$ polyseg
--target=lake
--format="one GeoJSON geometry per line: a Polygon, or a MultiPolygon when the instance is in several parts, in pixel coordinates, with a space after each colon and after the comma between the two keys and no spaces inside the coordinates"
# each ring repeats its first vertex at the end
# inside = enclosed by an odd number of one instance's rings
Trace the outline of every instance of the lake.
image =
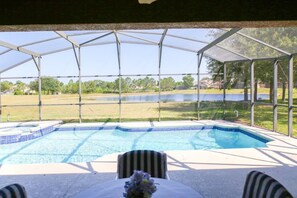
{"type": "MultiPolygon", "coordinates": [[[[180,102],[197,101],[197,94],[162,94],[160,98],[162,102],[180,102]]],[[[122,101],[128,101],[147,102],[158,102],[158,97],[160,97],[156,94],[152,95],[138,95],[122,96],[122,101]]],[[[200,101],[223,101],[223,94],[200,94],[200,101]]],[[[240,101],[244,100],[244,94],[226,94],[226,101],[240,101]]],[[[120,97],[99,97],[101,98],[96,98],[96,100],[103,101],[118,101],[120,97]]],[[[258,94],[258,100],[262,100],[269,99],[269,94],[258,94]]],[[[250,94],[248,97],[250,98],[250,94]]]]}

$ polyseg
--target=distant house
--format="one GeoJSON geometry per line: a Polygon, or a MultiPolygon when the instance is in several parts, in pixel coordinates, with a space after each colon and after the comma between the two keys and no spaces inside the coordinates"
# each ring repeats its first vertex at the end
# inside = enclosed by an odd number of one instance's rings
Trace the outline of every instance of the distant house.
{"type": "Polygon", "coordinates": [[[7,90],[0,93],[3,95],[13,95],[14,91],[15,90],[7,90]]]}
{"type": "Polygon", "coordinates": [[[180,86],[176,86],[175,89],[176,90],[183,90],[187,89],[187,87],[183,85],[178,85],[180,86]]]}
{"type": "Polygon", "coordinates": [[[34,90],[30,90],[30,89],[26,91],[25,94],[30,95],[35,95],[36,93],[36,91],[34,90]]]}
{"type": "Polygon", "coordinates": [[[213,80],[209,78],[205,78],[201,80],[200,81],[200,88],[203,89],[211,89],[211,88],[215,89],[219,89],[223,88],[223,81],[213,81],[213,80]]]}
{"type": "MultiPolygon", "coordinates": [[[[32,95],[36,94],[36,91],[34,90],[32,90],[28,87],[30,86],[25,86],[19,91],[22,91],[23,94],[28,95],[32,95]]],[[[16,93],[14,92],[18,89],[17,85],[13,85],[10,90],[8,90],[3,94],[10,94],[12,95],[16,93]]]]}

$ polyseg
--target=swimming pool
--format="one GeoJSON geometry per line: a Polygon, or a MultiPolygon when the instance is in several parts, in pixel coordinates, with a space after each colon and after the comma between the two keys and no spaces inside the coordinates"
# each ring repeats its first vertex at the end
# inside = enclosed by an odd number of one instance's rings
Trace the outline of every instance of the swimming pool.
{"type": "Polygon", "coordinates": [[[253,148],[266,147],[266,144],[269,140],[237,128],[224,128],[216,126],[193,126],[185,127],[140,128],[103,127],[73,128],[61,128],[45,136],[33,140],[7,145],[0,145],[0,164],[25,164],[36,163],[85,162],[92,161],[102,156],[114,153],[125,152],[130,150],[147,149],[160,151],[173,150],[198,150],[217,149],[240,148],[253,148]]]}

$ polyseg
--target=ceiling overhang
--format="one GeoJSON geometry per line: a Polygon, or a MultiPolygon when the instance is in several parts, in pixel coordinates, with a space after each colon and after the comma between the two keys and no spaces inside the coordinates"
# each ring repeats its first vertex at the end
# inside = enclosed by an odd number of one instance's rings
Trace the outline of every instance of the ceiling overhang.
{"type": "Polygon", "coordinates": [[[216,27],[271,27],[280,26],[284,27],[291,26],[297,26],[297,13],[294,6],[283,1],[257,1],[251,0],[243,1],[227,0],[223,1],[219,0],[159,0],[146,4],[141,4],[136,0],[87,0],[89,1],[82,0],[44,1],[24,0],[20,1],[10,0],[2,0],[0,10],[0,31],[19,31],[42,30],[59,30],[112,29],[144,29],[159,28],[216,27]]]}

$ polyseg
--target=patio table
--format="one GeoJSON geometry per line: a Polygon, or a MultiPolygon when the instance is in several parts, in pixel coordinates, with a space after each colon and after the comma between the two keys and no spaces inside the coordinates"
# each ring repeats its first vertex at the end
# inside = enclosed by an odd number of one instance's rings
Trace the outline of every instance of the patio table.
{"type": "MultiPolygon", "coordinates": [[[[163,179],[155,178],[153,178],[155,182],[155,183],[159,184],[157,186],[157,191],[153,194],[152,198],[162,198],[166,197],[175,198],[185,198],[183,197],[191,198],[203,198],[203,196],[199,193],[190,187],[175,181],[163,179]]],[[[124,178],[126,179],[120,179],[107,182],[96,185],[76,195],[74,198],[119,198],[123,197],[123,193],[125,192],[124,188],[125,182],[129,180],[129,178],[124,178]]]]}

